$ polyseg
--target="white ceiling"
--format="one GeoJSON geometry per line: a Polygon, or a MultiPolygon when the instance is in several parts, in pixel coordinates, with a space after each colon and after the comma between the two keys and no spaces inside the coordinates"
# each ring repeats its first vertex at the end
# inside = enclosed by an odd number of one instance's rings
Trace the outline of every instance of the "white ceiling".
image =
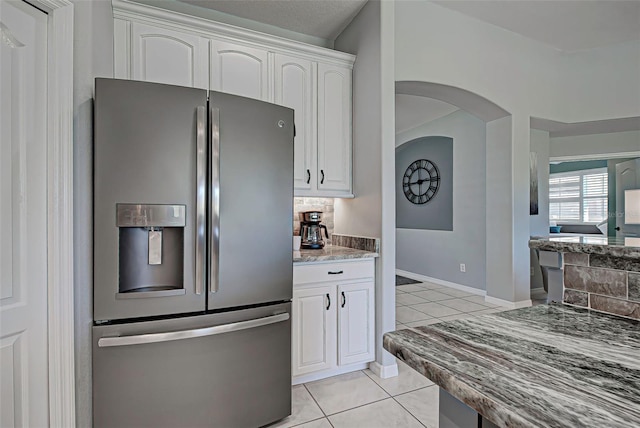
{"type": "Polygon", "coordinates": [[[179,0],[183,2],[210,9],[292,31],[332,41],[341,33],[363,7],[367,0],[179,0]]]}
{"type": "MultiPolygon", "coordinates": [[[[640,39],[640,0],[634,0],[439,0],[434,3],[565,51],[573,51],[607,46],[640,39]]],[[[183,2],[288,30],[332,41],[341,33],[365,4],[367,0],[178,0],[183,2]]]]}
{"type": "MultiPolygon", "coordinates": [[[[640,42],[640,0],[441,0],[433,2],[441,6],[478,19],[567,52],[602,47],[635,40],[640,42]]],[[[332,42],[349,24],[368,0],[178,0],[186,3],[322,39],[332,42]]],[[[396,97],[396,132],[402,132],[451,113],[458,109],[452,105],[435,99],[399,93],[396,97]]],[[[579,130],[563,126],[562,130],[554,128],[552,132],[573,133],[579,130]]],[[[549,123],[545,122],[536,125],[552,128],[549,123]]]]}
{"type": "Polygon", "coordinates": [[[640,39],[640,1],[636,0],[525,0],[517,1],[491,0],[459,1],[448,0],[433,2],[442,6],[476,18],[530,38],[564,51],[573,51],[596,48],[640,39]]]}

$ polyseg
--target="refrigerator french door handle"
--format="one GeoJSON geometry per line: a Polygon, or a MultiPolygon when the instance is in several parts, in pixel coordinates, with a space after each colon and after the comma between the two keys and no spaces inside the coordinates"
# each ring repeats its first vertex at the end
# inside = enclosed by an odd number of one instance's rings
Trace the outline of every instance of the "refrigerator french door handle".
{"type": "Polygon", "coordinates": [[[243,321],[215,326],[196,329],[162,333],[154,333],[128,336],[110,337],[103,337],[98,340],[98,347],[109,347],[134,345],[163,342],[186,339],[210,336],[264,326],[280,322],[287,321],[290,317],[289,313],[282,313],[274,315],[243,321]]]}
{"type": "Polygon", "coordinates": [[[206,218],[206,179],[207,175],[206,164],[206,148],[207,143],[206,124],[206,108],[203,106],[197,106],[196,163],[196,227],[195,290],[196,295],[203,294],[206,275],[205,272],[206,218]]]}
{"type": "Polygon", "coordinates": [[[210,123],[211,154],[210,158],[211,166],[211,184],[210,189],[211,193],[210,198],[211,203],[210,210],[210,226],[211,230],[209,255],[210,271],[209,285],[211,294],[218,291],[219,266],[218,268],[219,256],[220,208],[220,114],[220,109],[213,106],[210,110],[210,123]]]}

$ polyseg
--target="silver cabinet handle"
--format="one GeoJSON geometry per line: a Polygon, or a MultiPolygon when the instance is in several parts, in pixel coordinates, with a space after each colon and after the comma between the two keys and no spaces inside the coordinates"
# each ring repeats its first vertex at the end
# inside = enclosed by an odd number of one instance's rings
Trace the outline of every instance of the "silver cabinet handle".
{"type": "Polygon", "coordinates": [[[196,294],[202,294],[204,289],[205,273],[205,244],[206,232],[205,228],[206,198],[206,135],[205,131],[206,125],[206,109],[202,106],[197,106],[196,162],[196,236],[195,283],[195,290],[196,294]]]}
{"type": "Polygon", "coordinates": [[[289,312],[245,321],[197,329],[181,331],[161,333],[155,333],[129,336],[109,337],[103,337],[98,340],[98,347],[108,347],[134,345],[163,342],[202,337],[209,336],[264,326],[288,320],[290,317],[289,312]]]}
{"type": "Polygon", "coordinates": [[[210,160],[211,164],[210,209],[210,246],[209,251],[210,275],[209,282],[210,292],[214,293],[218,291],[218,282],[219,269],[218,265],[219,259],[219,249],[220,213],[219,208],[220,194],[220,108],[210,108],[211,138],[211,142],[212,146],[210,160]]]}

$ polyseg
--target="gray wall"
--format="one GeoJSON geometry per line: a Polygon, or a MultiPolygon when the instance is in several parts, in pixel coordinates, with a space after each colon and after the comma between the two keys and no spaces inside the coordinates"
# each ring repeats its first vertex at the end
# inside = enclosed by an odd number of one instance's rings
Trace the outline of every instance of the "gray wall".
{"type": "Polygon", "coordinates": [[[485,289],[486,263],[486,209],[485,152],[486,148],[485,129],[485,122],[463,111],[458,111],[429,123],[397,135],[395,144],[400,145],[421,135],[439,135],[453,138],[453,231],[397,229],[396,236],[397,253],[396,264],[398,269],[480,289],[485,289]],[[459,266],[463,262],[466,266],[466,273],[460,272],[459,266]]]}
{"type": "Polygon", "coordinates": [[[435,136],[425,136],[407,142],[396,148],[396,224],[398,228],[440,230],[453,230],[453,139],[449,137],[435,136]],[[423,159],[428,160],[434,164],[438,170],[440,178],[437,192],[432,199],[423,204],[415,204],[406,198],[403,189],[403,181],[405,172],[412,163],[423,159]]]}
{"type": "Polygon", "coordinates": [[[76,395],[76,427],[92,427],[91,342],[92,308],[92,173],[93,121],[92,99],[95,77],[113,77],[113,27],[111,2],[106,0],[85,1],[75,0],[74,5],[74,206],[74,295],[76,395]]]}
{"type": "Polygon", "coordinates": [[[393,190],[394,147],[393,143],[394,115],[393,43],[394,7],[393,2],[369,1],[335,41],[335,49],[357,55],[353,71],[353,183],[354,199],[335,199],[335,233],[382,238],[380,256],[376,261],[376,362],[384,367],[395,366],[395,358],[382,348],[382,334],[395,328],[395,267],[393,262],[395,253],[395,240],[392,232],[395,226],[393,190]]]}

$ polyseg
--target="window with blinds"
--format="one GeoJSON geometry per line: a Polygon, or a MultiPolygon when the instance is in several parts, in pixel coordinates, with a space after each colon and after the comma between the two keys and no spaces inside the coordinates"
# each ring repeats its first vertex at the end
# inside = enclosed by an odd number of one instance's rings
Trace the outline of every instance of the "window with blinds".
{"type": "Polygon", "coordinates": [[[551,174],[549,181],[549,196],[550,200],[549,211],[550,220],[558,222],[587,223],[597,223],[607,218],[608,190],[608,175],[606,167],[597,169],[551,174]]]}

